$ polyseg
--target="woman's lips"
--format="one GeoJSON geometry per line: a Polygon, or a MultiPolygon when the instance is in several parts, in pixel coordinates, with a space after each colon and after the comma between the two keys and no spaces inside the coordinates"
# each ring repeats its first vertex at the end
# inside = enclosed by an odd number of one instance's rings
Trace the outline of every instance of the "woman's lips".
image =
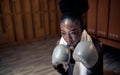
{"type": "Polygon", "coordinates": [[[70,49],[70,50],[74,50],[74,46],[72,45],[68,45],[70,49]]]}

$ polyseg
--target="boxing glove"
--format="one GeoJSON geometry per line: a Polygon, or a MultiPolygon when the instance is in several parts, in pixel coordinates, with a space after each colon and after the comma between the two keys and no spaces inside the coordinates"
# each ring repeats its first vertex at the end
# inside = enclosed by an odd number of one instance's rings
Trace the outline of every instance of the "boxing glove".
{"type": "Polygon", "coordinates": [[[54,48],[54,50],[52,54],[52,64],[56,69],[57,66],[62,64],[65,70],[66,71],[68,67],[69,66],[67,66],[70,60],[70,51],[67,45],[60,44],[58,45],[54,48]]]}
{"type": "Polygon", "coordinates": [[[93,43],[89,41],[82,41],[80,42],[79,42],[77,46],[76,45],[75,49],[73,53],[73,58],[76,62],[80,62],[84,64],[83,65],[87,68],[92,68],[97,62],[98,58],[98,54],[95,47],[93,43]]]}

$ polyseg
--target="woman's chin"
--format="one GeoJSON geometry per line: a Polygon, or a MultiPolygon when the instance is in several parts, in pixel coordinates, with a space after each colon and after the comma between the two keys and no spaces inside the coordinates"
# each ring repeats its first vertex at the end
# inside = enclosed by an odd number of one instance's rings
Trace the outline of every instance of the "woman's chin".
{"type": "Polygon", "coordinates": [[[71,45],[69,46],[70,50],[74,50],[74,46],[71,45]]]}

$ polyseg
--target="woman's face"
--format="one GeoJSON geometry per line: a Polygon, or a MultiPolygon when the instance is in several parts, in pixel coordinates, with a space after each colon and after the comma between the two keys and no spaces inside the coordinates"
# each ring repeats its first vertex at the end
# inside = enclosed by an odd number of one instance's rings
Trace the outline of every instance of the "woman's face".
{"type": "Polygon", "coordinates": [[[74,48],[74,45],[75,47],[80,40],[81,38],[82,31],[79,25],[80,23],[76,21],[73,21],[69,19],[67,19],[63,20],[60,24],[61,34],[64,39],[70,47],[70,48],[74,48]]]}

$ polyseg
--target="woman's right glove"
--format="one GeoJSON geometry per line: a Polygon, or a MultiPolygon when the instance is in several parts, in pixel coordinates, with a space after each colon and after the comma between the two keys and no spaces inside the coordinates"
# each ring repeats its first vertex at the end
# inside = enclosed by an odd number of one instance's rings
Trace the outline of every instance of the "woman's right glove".
{"type": "Polygon", "coordinates": [[[60,44],[56,46],[53,52],[52,57],[52,64],[55,69],[60,73],[63,75],[65,75],[65,73],[66,73],[68,68],[68,64],[70,60],[70,51],[68,47],[68,46],[61,44],[60,44]]]}

